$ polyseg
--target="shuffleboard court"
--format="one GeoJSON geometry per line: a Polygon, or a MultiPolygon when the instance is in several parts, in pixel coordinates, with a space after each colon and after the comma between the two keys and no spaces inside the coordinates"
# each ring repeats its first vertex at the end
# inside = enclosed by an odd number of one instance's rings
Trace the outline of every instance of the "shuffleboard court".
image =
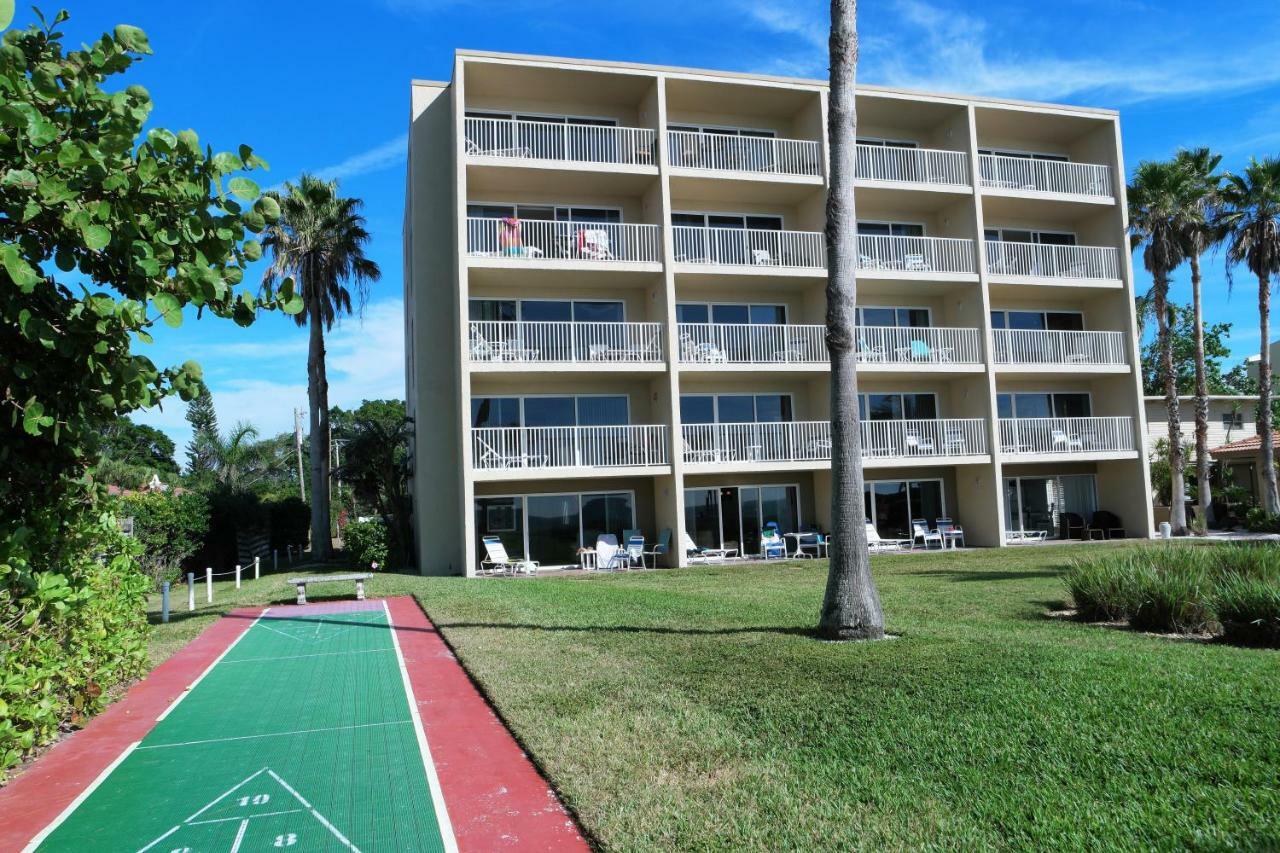
{"type": "Polygon", "coordinates": [[[237,851],[293,848],[299,850],[404,850],[449,851],[457,848],[388,608],[381,600],[337,605],[272,608],[260,615],[129,750],[29,846],[38,850],[237,851]]]}

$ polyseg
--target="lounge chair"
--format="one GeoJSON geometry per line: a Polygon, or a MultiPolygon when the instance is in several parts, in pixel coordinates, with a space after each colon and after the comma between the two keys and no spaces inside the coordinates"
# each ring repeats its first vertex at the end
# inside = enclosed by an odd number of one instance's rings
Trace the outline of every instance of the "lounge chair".
{"type": "Polygon", "coordinates": [[[466,154],[474,156],[485,156],[527,158],[531,157],[530,148],[517,146],[513,147],[485,149],[469,138],[465,138],[465,145],[466,154]]]}
{"type": "Polygon", "coordinates": [[[856,355],[858,361],[869,362],[886,362],[886,351],[884,346],[880,345],[871,345],[861,338],[858,343],[858,349],[856,355]]]}
{"type": "Polygon", "coordinates": [[[533,454],[524,452],[506,453],[501,452],[482,439],[477,438],[476,442],[482,452],[475,460],[475,465],[480,468],[519,468],[544,466],[547,462],[547,456],[543,454],[533,454]]]}
{"type": "Polygon", "coordinates": [[[866,535],[870,552],[889,551],[899,551],[911,548],[911,540],[899,539],[882,539],[874,525],[869,520],[866,524],[866,535]]]}
{"type": "Polygon", "coordinates": [[[494,343],[487,340],[478,331],[472,330],[470,336],[469,351],[470,361],[499,361],[503,359],[505,347],[502,343],[494,343]]]}
{"type": "Polygon", "coordinates": [[[710,342],[695,342],[690,334],[686,332],[680,335],[681,355],[681,361],[687,363],[727,363],[727,354],[718,346],[710,342]]]}
{"type": "Polygon", "coordinates": [[[711,449],[694,449],[686,439],[682,441],[685,462],[719,462],[731,460],[736,457],[736,452],[732,449],[715,448],[711,449]]]}
{"type": "Polygon", "coordinates": [[[486,553],[485,558],[481,561],[479,573],[491,575],[510,575],[525,574],[531,576],[535,576],[539,567],[539,562],[528,560],[522,556],[513,558],[508,555],[500,538],[496,536],[489,535],[481,537],[486,553]]]}
{"type": "Polygon", "coordinates": [[[787,557],[785,541],[778,529],[776,522],[769,522],[761,532],[761,554],[764,559],[777,558],[783,558],[787,557]]]}
{"type": "Polygon", "coordinates": [[[929,550],[931,543],[936,543],[938,548],[945,547],[943,536],[939,531],[930,529],[926,519],[911,519],[913,537],[911,546],[914,551],[917,541],[923,546],[925,550],[929,550]]]}
{"type": "Polygon", "coordinates": [[[687,531],[682,531],[682,546],[690,562],[721,561],[729,557],[737,557],[737,549],[725,549],[703,548],[697,545],[687,531]]]}

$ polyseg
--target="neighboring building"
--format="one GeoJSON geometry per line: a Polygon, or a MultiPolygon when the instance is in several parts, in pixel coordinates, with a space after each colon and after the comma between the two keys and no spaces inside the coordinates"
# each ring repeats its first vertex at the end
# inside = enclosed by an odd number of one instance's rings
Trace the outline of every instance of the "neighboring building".
{"type": "MultiPolygon", "coordinates": [[[[1211,450],[1220,446],[1256,435],[1255,409],[1258,397],[1251,395],[1209,395],[1208,446],[1211,450]]],[[[1146,396],[1145,401],[1147,433],[1147,451],[1149,455],[1158,439],[1169,437],[1167,412],[1163,396],[1146,396]]],[[[1179,396],[1180,432],[1187,446],[1194,448],[1195,436],[1195,396],[1179,396]]]]}
{"type": "MultiPolygon", "coordinates": [[[[775,520],[784,531],[829,526],[829,365],[824,342],[827,87],[824,82],[630,64],[457,51],[451,83],[413,83],[405,232],[407,401],[416,425],[413,482],[420,568],[429,573],[474,573],[485,533],[547,565],[572,564],[600,532],[643,531],[651,544],[667,528],[677,546],[684,529],[701,545],[757,552],[761,525],[775,520]]],[[[1118,116],[1111,111],[859,87],[860,350],[869,517],[886,537],[906,535],[913,517],[950,517],[964,527],[969,545],[1000,545],[1009,530],[1059,530],[1064,513],[1115,512],[1133,537],[1152,530],[1126,221],[1118,116]]]]}
{"type": "MultiPolygon", "coordinates": [[[[1269,345],[1273,376],[1273,386],[1280,378],[1280,341],[1274,341],[1269,345]]],[[[1245,361],[1246,372],[1249,377],[1256,382],[1259,377],[1260,354],[1254,354],[1247,357],[1245,361]]]]}
{"type": "MultiPolygon", "coordinates": [[[[1261,438],[1255,433],[1247,438],[1217,447],[1211,451],[1211,456],[1223,466],[1232,483],[1247,489],[1256,501],[1262,493],[1260,474],[1261,468],[1260,450],[1262,445],[1261,438]]],[[[1280,448],[1280,434],[1272,434],[1272,448],[1280,448]]],[[[1280,450],[1275,450],[1276,455],[1280,456],[1280,450]]]]}

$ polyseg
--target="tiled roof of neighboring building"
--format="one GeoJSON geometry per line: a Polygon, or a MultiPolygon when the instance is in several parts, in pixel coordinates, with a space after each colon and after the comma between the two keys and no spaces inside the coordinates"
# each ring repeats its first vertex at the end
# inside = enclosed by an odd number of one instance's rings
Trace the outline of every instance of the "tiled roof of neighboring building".
{"type": "MultiPolygon", "coordinates": [[[[1232,456],[1243,455],[1250,455],[1257,452],[1261,446],[1261,436],[1254,435],[1228,444],[1223,445],[1210,451],[1211,455],[1216,457],[1226,455],[1232,456]]],[[[1272,448],[1280,448],[1280,431],[1272,433],[1272,448]]]]}

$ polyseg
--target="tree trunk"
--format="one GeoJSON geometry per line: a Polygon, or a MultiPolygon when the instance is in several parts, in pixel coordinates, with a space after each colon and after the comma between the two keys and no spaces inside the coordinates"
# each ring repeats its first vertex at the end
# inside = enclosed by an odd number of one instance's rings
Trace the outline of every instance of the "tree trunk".
{"type": "Polygon", "coordinates": [[[1207,526],[1212,520],[1211,501],[1210,462],[1208,447],[1208,391],[1205,361],[1200,257],[1198,252],[1192,252],[1190,256],[1191,280],[1193,294],[1195,379],[1195,461],[1196,465],[1198,518],[1207,526]]]}
{"type": "Polygon", "coordinates": [[[1280,505],[1280,496],[1278,496],[1272,439],[1273,428],[1271,407],[1272,393],[1272,372],[1270,354],[1270,286],[1268,274],[1260,274],[1259,278],[1259,299],[1261,347],[1259,363],[1259,408],[1257,420],[1261,446],[1260,450],[1262,485],[1262,505],[1267,514],[1276,514],[1280,505]]]}
{"type": "Polygon", "coordinates": [[[1170,522],[1173,534],[1181,536],[1187,534],[1186,519],[1184,472],[1185,461],[1182,449],[1176,378],[1173,366],[1172,339],[1167,306],[1168,280],[1166,273],[1155,276],[1153,291],[1157,321],[1160,370],[1164,386],[1168,426],[1169,460],[1171,485],[1170,508],[1170,522]]]}
{"type": "Polygon", "coordinates": [[[308,393],[310,414],[311,531],[313,558],[324,560],[331,557],[329,481],[330,472],[329,455],[330,439],[324,341],[324,326],[319,298],[314,294],[308,307],[309,315],[308,393]]]}
{"type": "Polygon", "coordinates": [[[826,232],[828,267],[826,337],[831,359],[830,392],[832,449],[832,528],[834,537],[830,550],[829,573],[818,631],[829,639],[881,639],[884,635],[884,622],[879,595],[871,574],[866,531],[866,519],[857,391],[855,329],[857,238],[854,190],[856,147],[855,83],[858,46],[856,27],[856,0],[831,0],[830,85],[828,129],[831,162],[826,210],[826,232]]]}

